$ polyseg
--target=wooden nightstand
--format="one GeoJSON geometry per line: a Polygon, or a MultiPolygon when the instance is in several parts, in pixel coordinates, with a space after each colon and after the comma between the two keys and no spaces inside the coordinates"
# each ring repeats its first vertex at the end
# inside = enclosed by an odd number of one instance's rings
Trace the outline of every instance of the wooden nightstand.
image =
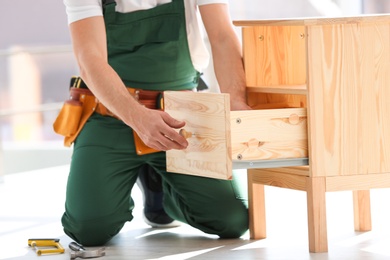
{"type": "Polygon", "coordinates": [[[242,27],[243,43],[243,54],[246,73],[248,102],[255,109],[251,111],[230,111],[228,94],[169,92],[165,93],[165,110],[173,116],[187,122],[185,129],[189,134],[190,146],[184,151],[167,151],[167,167],[169,171],[218,178],[230,179],[232,168],[248,168],[250,227],[251,238],[259,239],[266,237],[264,185],[307,191],[309,250],[313,252],[324,252],[328,251],[325,193],[329,191],[353,190],[355,231],[371,231],[370,188],[390,188],[390,15],[373,16],[307,19],[238,21],[233,24],[242,27]]]}

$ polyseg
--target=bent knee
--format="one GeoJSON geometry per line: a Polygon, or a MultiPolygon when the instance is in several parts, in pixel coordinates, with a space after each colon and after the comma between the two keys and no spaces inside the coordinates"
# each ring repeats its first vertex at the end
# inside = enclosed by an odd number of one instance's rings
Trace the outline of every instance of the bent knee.
{"type": "Polygon", "coordinates": [[[187,219],[189,224],[194,227],[199,229],[206,233],[211,234],[217,235],[221,238],[238,238],[242,236],[248,229],[249,225],[248,213],[247,209],[243,209],[239,210],[233,210],[229,209],[225,210],[221,210],[211,215],[205,216],[196,216],[192,215],[191,217],[187,219]]]}
{"type": "Polygon", "coordinates": [[[70,223],[63,217],[62,224],[63,222],[64,231],[66,234],[77,242],[85,246],[101,246],[105,244],[115,236],[120,231],[124,224],[115,224],[110,221],[81,221],[70,223]]]}
{"type": "Polygon", "coordinates": [[[220,230],[220,231],[216,233],[220,238],[238,238],[242,236],[248,230],[249,226],[249,224],[248,215],[246,211],[245,213],[237,214],[233,214],[224,218],[223,222],[224,224],[224,228],[220,230]]]}

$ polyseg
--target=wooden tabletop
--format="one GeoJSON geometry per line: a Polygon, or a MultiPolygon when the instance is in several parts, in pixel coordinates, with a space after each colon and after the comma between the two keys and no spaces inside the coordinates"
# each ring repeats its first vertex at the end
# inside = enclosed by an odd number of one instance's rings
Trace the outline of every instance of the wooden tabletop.
{"type": "Polygon", "coordinates": [[[376,14],[374,15],[366,15],[346,17],[316,17],[294,18],[272,19],[246,20],[238,20],[233,22],[234,25],[243,27],[248,26],[260,26],[258,25],[267,26],[295,26],[316,25],[339,24],[343,24],[366,23],[374,23],[383,22],[390,23],[390,14],[376,14]]]}

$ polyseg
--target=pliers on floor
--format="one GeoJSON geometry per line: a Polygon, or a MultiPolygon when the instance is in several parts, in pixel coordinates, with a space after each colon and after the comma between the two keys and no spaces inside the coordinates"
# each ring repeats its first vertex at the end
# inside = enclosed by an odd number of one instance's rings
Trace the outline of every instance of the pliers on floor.
{"type": "Polygon", "coordinates": [[[104,247],[97,249],[91,250],[87,250],[81,245],[75,242],[71,242],[69,245],[70,250],[71,248],[70,256],[71,254],[71,259],[81,258],[85,259],[88,258],[95,258],[100,257],[105,255],[105,249],[104,247]]]}

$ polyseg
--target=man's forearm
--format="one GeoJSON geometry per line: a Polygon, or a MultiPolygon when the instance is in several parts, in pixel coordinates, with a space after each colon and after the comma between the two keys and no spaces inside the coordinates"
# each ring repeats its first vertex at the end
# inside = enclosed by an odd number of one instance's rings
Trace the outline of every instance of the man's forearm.
{"type": "Polygon", "coordinates": [[[246,103],[246,88],[244,68],[241,55],[241,47],[236,34],[232,26],[227,4],[211,4],[201,6],[200,9],[201,14],[211,45],[215,72],[221,91],[231,95],[231,109],[234,110],[250,109],[246,103]]]}
{"type": "MultiPolygon", "coordinates": [[[[215,73],[220,87],[221,92],[230,94],[232,101],[246,103],[246,85],[244,67],[241,55],[240,46],[238,40],[230,38],[220,41],[220,46],[213,48],[213,57],[215,73]]],[[[232,104],[232,109],[234,109],[234,104],[232,104]]]]}
{"type": "Polygon", "coordinates": [[[133,113],[137,114],[136,109],[144,109],[130,94],[117,74],[108,64],[98,59],[95,62],[93,59],[89,59],[84,66],[80,66],[81,68],[80,74],[96,97],[111,111],[124,121],[127,125],[134,126],[133,117],[134,119],[133,113]]]}

